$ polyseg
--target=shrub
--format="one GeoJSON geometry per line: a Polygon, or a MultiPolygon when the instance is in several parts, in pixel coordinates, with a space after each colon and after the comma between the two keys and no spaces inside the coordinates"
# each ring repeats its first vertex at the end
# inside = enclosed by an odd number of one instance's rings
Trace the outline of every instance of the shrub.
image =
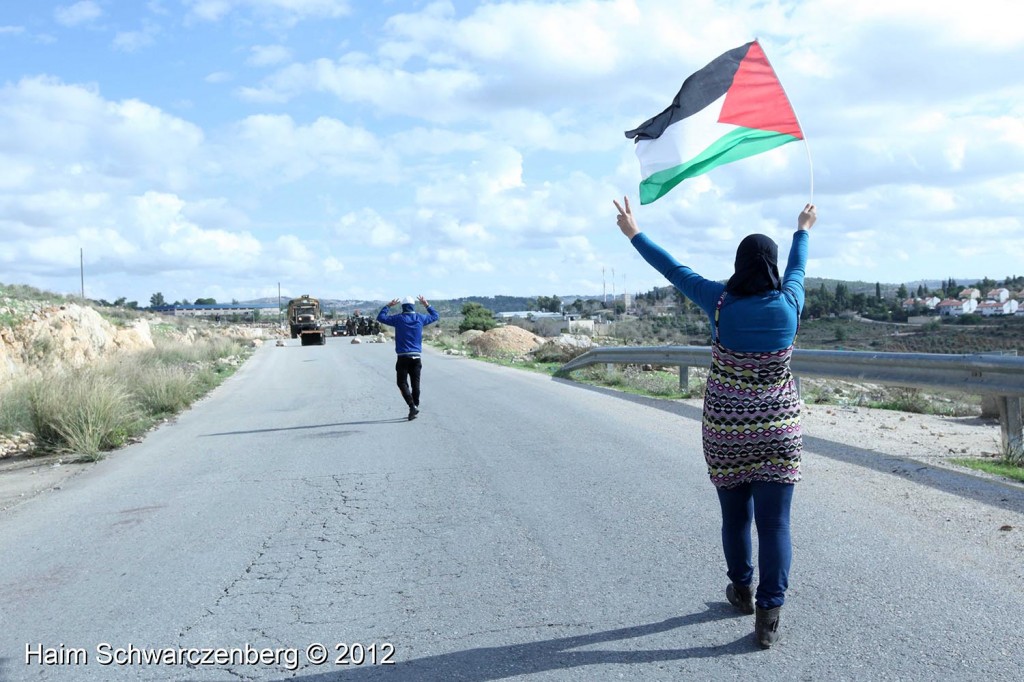
{"type": "Polygon", "coordinates": [[[0,433],[14,433],[22,431],[31,431],[33,427],[31,412],[31,407],[28,397],[27,382],[22,379],[5,386],[0,393],[0,433]]]}
{"type": "Polygon", "coordinates": [[[184,368],[173,366],[157,366],[137,373],[129,384],[133,395],[144,412],[151,417],[157,418],[177,413],[188,407],[199,396],[199,391],[189,374],[184,368]]]}
{"type": "Polygon", "coordinates": [[[114,378],[94,369],[51,373],[32,382],[28,393],[32,419],[37,440],[41,445],[60,450],[66,449],[81,455],[86,459],[99,459],[101,451],[123,445],[129,437],[141,429],[139,415],[127,390],[114,378]]]}
{"type": "Polygon", "coordinates": [[[663,371],[644,371],[634,366],[627,366],[624,376],[624,384],[629,388],[646,394],[658,396],[667,396],[680,394],[678,375],[663,371]]]}
{"type": "Polygon", "coordinates": [[[564,364],[587,352],[590,348],[548,341],[532,352],[533,358],[538,362],[560,363],[564,364]]]}
{"type": "Polygon", "coordinates": [[[157,419],[180,412],[235,371],[237,364],[224,359],[248,353],[241,340],[212,337],[189,345],[162,338],[155,349],[116,358],[81,369],[52,371],[10,384],[0,397],[0,428],[3,432],[32,431],[39,447],[46,450],[74,452],[89,460],[99,459],[101,451],[121,446],[132,436],[141,433],[157,419]]]}
{"type": "Polygon", "coordinates": [[[931,405],[924,395],[917,389],[911,388],[897,388],[890,389],[887,396],[873,406],[879,408],[905,412],[922,414],[934,412],[931,405]]]}
{"type": "Polygon", "coordinates": [[[464,332],[474,328],[483,331],[487,331],[494,328],[497,324],[493,317],[493,312],[478,303],[472,302],[467,302],[462,306],[462,311],[463,318],[459,326],[459,331],[464,332]]]}

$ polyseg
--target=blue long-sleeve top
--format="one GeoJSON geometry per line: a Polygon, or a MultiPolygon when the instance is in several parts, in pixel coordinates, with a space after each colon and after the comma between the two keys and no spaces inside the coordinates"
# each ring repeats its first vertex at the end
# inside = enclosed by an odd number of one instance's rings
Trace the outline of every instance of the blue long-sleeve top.
{"type": "MultiPolygon", "coordinates": [[[[809,238],[809,231],[797,231],[794,235],[780,289],[760,295],[739,297],[726,294],[719,320],[720,344],[731,350],[743,352],[770,352],[784,349],[793,344],[805,298],[804,280],[809,238]]],[[[714,314],[718,300],[725,288],[723,283],[706,279],[680,263],[642,232],[632,238],[631,242],[641,256],[676,288],[697,305],[709,316],[714,336],[714,314]]]]}
{"type": "Polygon", "coordinates": [[[432,306],[427,306],[428,314],[417,313],[413,311],[403,312],[399,314],[389,315],[389,306],[385,305],[380,311],[377,317],[378,322],[395,327],[396,351],[397,355],[419,355],[422,350],[422,333],[423,327],[437,321],[440,317],[432,306]]]}

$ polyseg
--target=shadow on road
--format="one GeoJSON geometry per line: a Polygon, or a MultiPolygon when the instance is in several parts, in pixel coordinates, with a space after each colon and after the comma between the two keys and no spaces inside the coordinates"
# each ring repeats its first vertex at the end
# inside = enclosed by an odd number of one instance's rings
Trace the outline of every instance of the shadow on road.
{"type": "MultiPolygon", "coordinates": [[[[594,633],[504,646],[482,647],[408,660],[398,660],[395,665],[351,668],[291,678],[300,682],[331,682],[393,680],[485,682],[548,671],[606,664],[641,664],[752,653],[760,650],[749,633],[732,642],[720,645],[673,649],[658,649],[574,650],[581,647],[642,637],[685,627],[738,616],[737,612],[730,606],[724,603],[709,603],[706,611],[653,623],[594,633]]],[[[396,643],[396,658],[401,656],[401,643],[396,643]]]]}
{"type": "MultiPolygon", "coordinates": [[[[805,449],[816,454],[840,461],[895,475],[936,489],[999,508],[1024,514],[1024,488],[997,480],[984,478],[965,472],[931,465],[909,458],[854,446],[818,437],[804,436],[805,449]]],[[[702,418],[701,408],[674,401],[630,394],[603,387],[579,383],[564,379],[556,378],[553,380],[665,411],[695,421],[698,429],[702,418]]]]}
{"type": "Polygon", "coordinates": [[[247,430],[202,434],[201,437],[233,436],[250,434],[319,429],[348,426],[367,425],[399,423],[405,423],[409,420],[405,417],[399,418],[361,421],[330,423],[285,427],[247,430]]]}

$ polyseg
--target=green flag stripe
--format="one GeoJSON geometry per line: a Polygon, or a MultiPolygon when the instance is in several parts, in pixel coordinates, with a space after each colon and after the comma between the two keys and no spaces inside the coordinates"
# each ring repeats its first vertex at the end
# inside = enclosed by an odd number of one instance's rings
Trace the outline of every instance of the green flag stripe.
{"type": "Polygon", "coordinates": [[[656,172],[641,182],[639,191],[641,204],[648,204],[663,196],[682,181],[705,173],[718,166],[761,153],[782,145],[800,139],[795,136],[764,130],[739,127],[720,138],[691,160],[676,166],[656,172]]]}

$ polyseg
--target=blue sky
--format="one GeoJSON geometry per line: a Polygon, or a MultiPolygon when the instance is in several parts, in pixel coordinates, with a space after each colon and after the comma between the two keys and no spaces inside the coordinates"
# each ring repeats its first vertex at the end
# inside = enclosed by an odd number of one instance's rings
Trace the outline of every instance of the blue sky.
{"type": "MultiPolygon", "coordinates": [[[[809,276],[891,282],[1024,274],[1024,31],[1008,0],[943,3],[921,0],[712,1],[646,0],[519,2],[300,0],[7,0],[0,8],[0,281],[77,294],[82,252],[87,297],[147,301],[155,291],[172,300],[212,297],[224,301],[303,293],[342,299],[622,293],[664,284],[617,231],[612,199],[636,195],[640,168],[625,132],[666,107],[685,77],[728,49],[758,37],[786,88],[808,139],[819,222],[813,231],[809,276]]],[[[810,197],[811,173],[806,147],[793,143],[686,182],[654,205],[634,207],[640,227],[682,261],[711,279],[729,276],[736,243],[751,231],[772,235],[786,252],[798,212],[810,197]]]]}

